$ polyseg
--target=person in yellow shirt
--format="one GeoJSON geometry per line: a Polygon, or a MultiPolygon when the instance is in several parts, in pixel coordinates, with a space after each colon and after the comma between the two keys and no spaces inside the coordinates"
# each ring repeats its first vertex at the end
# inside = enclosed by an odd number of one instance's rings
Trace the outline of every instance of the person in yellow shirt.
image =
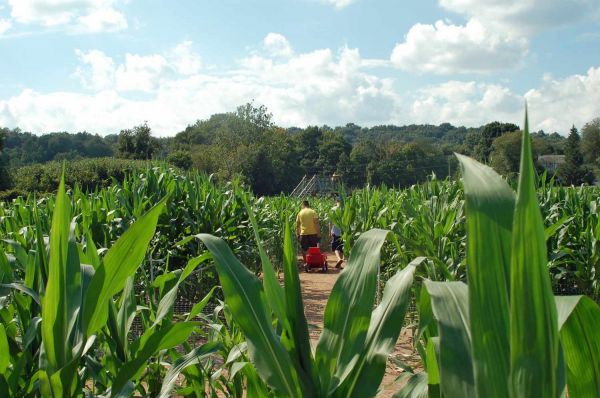
{"type": "Polygon", "coordinates": [[[305,200],[302,204],[302,208],[298,214],[296,220],[296,234],[300,242],[304,263],[306,260],[306,254],[309,247],[317,247],[321,238],[321,230],[318,215],[314,210],[310,208],[309,202],[305,200]]]}

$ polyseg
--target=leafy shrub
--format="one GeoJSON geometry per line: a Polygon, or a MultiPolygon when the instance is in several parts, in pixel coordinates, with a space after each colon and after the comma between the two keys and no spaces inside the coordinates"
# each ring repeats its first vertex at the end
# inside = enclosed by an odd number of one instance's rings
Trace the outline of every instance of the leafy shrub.
{"type": "MultiPolygon", "coordinates": [[[[132,160],[109,158],[98,158],[94,159],[83,159],[71,162],[65,163],[65,182],[67,186],[74,187],[76,183],[84,191],[90,190],[111,185],[114,180],[122,182],[128,174],[135,173],[146,170],[151,164],[146,161],[132,160]]],[[[63,166],[62,162],[55,161],[44,164],[37,164],[14,169],[12,173],[13,189],[28,192],[52,192],[58,189],[63,166]]]]}
{"type": "Polygon", "coordinates": [[[167,163],[168,163],[184,170],[188,170],[192,167],[193,163],[191,155],[189,151],[178,150],[169,154],[167,158],[167,163]]]}

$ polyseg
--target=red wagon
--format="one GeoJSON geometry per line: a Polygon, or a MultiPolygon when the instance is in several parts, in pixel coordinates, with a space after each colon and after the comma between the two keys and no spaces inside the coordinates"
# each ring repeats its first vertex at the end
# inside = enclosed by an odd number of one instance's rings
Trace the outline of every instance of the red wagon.
{"type": "Polygon", "coordinates": [[[310,247],[306,256],[306,262],[304,266],[305,272],[309,272],[312,269],[316,268],[320,268],[323,272],[327,272],[328,268],[327,260],[326,256],[322,254],[319,247],[310,247]]]}

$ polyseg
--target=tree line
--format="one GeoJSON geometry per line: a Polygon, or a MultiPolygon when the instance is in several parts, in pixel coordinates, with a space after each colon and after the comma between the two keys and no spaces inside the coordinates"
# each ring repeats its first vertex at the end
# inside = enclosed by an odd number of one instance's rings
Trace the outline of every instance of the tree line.
{"type": "MultiPolygon", "coordinates": [[[[138,160],[156,160],[165,161],[182,169],[196,168],[223,180],[242,179],[258,194],[274,194],[291,191],[304,175],[321,174],[330,176],[336,173],[348,188],[370,185],[406,186],[422,181],[432,173],[441,178],[457,173],[457,166],[453,152],[466,154],[490,165],[502,174],[510,177],[518,172],[521,132],[518,125],[496,121],[477,128],[456,127],[450,124],[362,127],[352,123],[339,127],[314,126],[284,129],[273,122],[273,117],[266,107],[248,103],[231,112],[213,115],[190,125],[173,137],[165,138],[154,137],[150,127],[145,123],[103,137],[85,132],[70,134],[62,132],[39,136],[16,129],[0,129],[0,138],[3,144],[0,162],[4,170],[52,160],[110,157],[138,160]]],[[[574,126],[567,139],[558,133],[536,132],[532,134],[533,155],[565,155],[565,162],[557,170],[557,178],[565,184],[591,183],[597,177],[600,166],[600,118],[591,121],[582,127],[581,135],[574,126]]],[[[6,175],[0,178],[0,187],[5,189],[11,183],[6,175]]]]}

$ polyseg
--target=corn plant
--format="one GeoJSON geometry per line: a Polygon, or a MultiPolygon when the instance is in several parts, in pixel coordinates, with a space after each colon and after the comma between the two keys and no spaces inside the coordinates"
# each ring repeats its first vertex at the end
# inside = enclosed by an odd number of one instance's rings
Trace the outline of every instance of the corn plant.
{"type": "Polygon", "coordinates": [[[249,354],[259,375],[273,390],[277,396],[302,397],[374,397],[385,372],[386,361],[399,335],[408,303],[415,269],[422,259],[409,265],[387,282],[382,301],[373,312],[381,248],[389,232],[375,229],[361,235],[354,245],[346,269],[342,272],[333,289],[325,310],[323,332],[314,353],[311,349],[300,287],[296,256],[289,223],[285,229],[284,252],[284,288],[277,281],[272,265],[261,248],[259,233],[255,230],[263,263],[263,284],[236,258],[224,241],[211,235],[201,234],[197,236],[212,254],[226,299],[234,319],[245,335],[249,354]],[[276,320],[274,328],[272,318],[276,320]]]}
{"type": "MultiPolygon", "coordinates": [[[[157,290],[156,302],[139,300],[134,289],[134,275],[144,259],[167,199],[161,200],[135,222],[103,253],[96,248],[89,231],[83,230],[82,241],[78,241],[76,235],[78,217],[71,218],[71,204],[62,182],[53,206],[50,237],[43,237],[35,205],[30,222],[35,222],[32,238],[30,232],[14,235],[24,239],[9,242],[10,253],[0,248],[0,346],[2,353],[0,363],[0,396],[51,397],[100,396],[109,397],[137,395],[168,397],[172,391],[190,389],[198,396],[238,386],[231,395],[241,397],[240,387],[245,379],[257,380],[251,366],[243,366],[237,377],[233,371],[226,378],[208,378],[222,367],[211,358],[219,353],[228,360],[232,340],[205,334],[206,324],[216,326],[220,319],[209,321],[200,315],[215,290],[198,303],[186,317],[176,322],[172,307],[181,284],[208,259],[207,255],[191,259],[184,268],[165,272],[154,280],[152,288],[157,290]],[[192,333],[206,337],[206,343],[194,349],[186,343],[192,333]],[[131,328],[135,317],[141,321],[143,333],[132,341],[131,328]]],[[[240,367],[244,353],[227,361],[228,369],[240,367]]],[[[228,336],[232,333],[223,327],[222,335],[228,336]]]]}
{"type": "Polygon", "coordinates": [[[565,397],[600,397],[600,307],[586,296],[553,297],[548,267],[545,231],[535,191],[535,178],[526,116],[523,140],[517,197],[507,183],[490,168],[460,155],[466,200],[468,285],[461,282],[442,282],[426,281],[421,292],[419,336],[425,342],[424,357],[425,372],[411,375],[406,386],[395,397],[425,396],[462,397],[565,397]]]}

